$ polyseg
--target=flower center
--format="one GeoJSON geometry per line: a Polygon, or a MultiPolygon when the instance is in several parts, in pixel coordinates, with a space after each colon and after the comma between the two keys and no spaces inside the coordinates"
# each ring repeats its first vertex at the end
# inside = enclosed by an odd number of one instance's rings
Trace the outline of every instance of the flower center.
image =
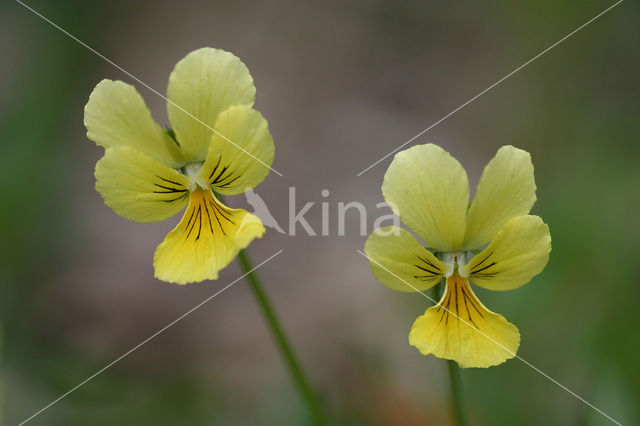
{"type": "Polygon", "coordinates": [[[467,252],[459,251],[457,252],[451,252],[443,254],[443,261],[448,267],[445,277],[447,278],[455,274],[465,278],[469,275],[463,269],[467,262],[467,252]]]}
{"type": "Polygon", "coordinates": [[[195,179],[198,176],[203,163],[189,163],[184,167],[185,171],[185,174],[190,177],[195,179]]]}
{"type": "Polygon", "coordinates": [[[190,178],[189,190],[192,192],[199,186],[203,189],[207,189],[207,184],[200,181],[199,177],[200,171],[203,165],[203,162],[191,163],[187,164],[184,168],[184,174],[190,178]]]}

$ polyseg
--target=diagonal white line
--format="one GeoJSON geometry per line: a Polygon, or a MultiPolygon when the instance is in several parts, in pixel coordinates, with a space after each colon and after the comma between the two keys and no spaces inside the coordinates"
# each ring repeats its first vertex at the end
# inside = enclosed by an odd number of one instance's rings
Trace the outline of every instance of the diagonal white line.
{"type": "Polygon", "coordinates": [[[150,86],[129,72],[106,57],[59,26],[20,0],[15,1],[48,23],[72,39],[98,56],[124,73],[145,87],[149,90],[162,98],[167,102],[171,104],[227,141],[268,168],[276,174],[282,177],[284,175],[253,155],[237,144],[205,123],[183,108],[172,101],[150,86]]]}
{"type": "Polygon", "coordinates": [[[480,97],[534,61],[572,36],[624,1],[620,0],[609,7],[562,38],[527,61],[509,73],[504,76],[482,91],[426,128],[413,137],[406,141],[384,156],[357,174],[356,176],[360,176],[405,146],[424,134],[480,97]]]}
{"type": "Polygon", "coordinates": [[[17,425],[22,426],[82,386],[93,379],[118,362],[129,355],[136,350],[186,317],[205,304],[242,279],[284,251],[282,249],[277,252],[256,266],[201,302],[147,338],[120,356],[110,363],[87,378],[83,381],[60,396],[17,425]]]}
{"type": "MultiPolygon", "coordinates": [[[[592,404],[587,401],[577,394],[547,374],[504,346],[487,335],[448,309],[441,305],[442,308],[462,322],[488,339],[528,366],[578,399],[617,425],[622,426],[620,423],[592,404]]],[[[360,254],[398,279],[416,291],[435,304],[439,303],[438,302],[403,279],[370,257],[360,250],[355,250],[360,254]]]]}

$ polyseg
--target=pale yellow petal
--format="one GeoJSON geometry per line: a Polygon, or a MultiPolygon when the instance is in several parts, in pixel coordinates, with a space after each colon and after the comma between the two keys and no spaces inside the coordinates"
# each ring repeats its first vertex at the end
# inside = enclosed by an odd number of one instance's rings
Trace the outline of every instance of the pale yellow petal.
{"type": "Polygon", "coordinates": [[[502,316],[487,309],[479,300],[472,291],[467,280],[457,275],[447,278],[447,284],[443,296],[437,305],[430,308],[416,320],[412,327],[409,337],[410,344],[416,347],[424,355],[432,354],[437,357],[456,361],[463,368],[477,367],[482,368],[498,365],[516,356],[520,341],[520,335],[517,328],[502,316]]]}
{"type": "Polygon", "coordinates": [[[233,105],[253,105],[255,97],[255,89],[252,78],[247,68],[241,60],[229,52],[211,48],[202,48],[190,53],[177,63],[170,76],[167,93],[170,101],[167,105],[170,122],[187,160],[191,162],[200,162],[205,160],[211,139],[212,131],[219,114],[233,105]]]}
{"type": "Polygon", "coordinates": [[[275,149],[272,136],[269,131],[267,122],[259,112],[247,106],[234,106],[221,113],[216,121],[214,128],[221,134],[230,139],[233,143],[214,133],[207,158],[200,172],[201,181],[213,186],[215,191],[227,195],[239,194],[257,186],[268,174],[273,161],[275,149]]]}
{"type": "Polygon", "coordinates": [[[150,112],[141,96],[134,87],[121,81],[113,81],[104,79],[93,90],[85,107],[84,123],[87,129],[87,138],[106,148],[119,147],[131,147],[159,162],[173,168],[179,168],[186,164],[178,147],[168,134],[153,119],[150,112]]]}
{"type": "Polygon", "coordinates": [[[365,253],[369,259],[371,269],[376,278],[384,285],[394,290],[408,292],[423,291],[438,283],[446,271],[446,266],[424,247],[407,231],[398,227],[390,226],[375,230],[369,237],[365,245],[365,253]]]}
{"type": "Polygon", "coordinates": [[[527,283],[544,269],[548,261],[551,248],[551,238],[548,227],[539,216],[526,215],[513,218],[506,223],[485,249],[471,259],[464,269],[473,283],[484,288],[501,291],[514,289],[527,283]]]}
{"type": "Polygon", "coordinates": [[[198,188],[191,193],[189,205],[181,221],[166,237],[156,250],[154,257],[155,276],[161,280],[174,283],[183,284],[202,281],[206,279],[217,279],[219,271],[228,265],[236,256],[240,250],[246,248],[254,238],[259,238],[264,234],[265,229],[259,218],[241,209],[230,209],[215,199],[211,191],[198,188]]]}
{"type": "Polygon", "coordinates": [[[384,197],[401,220],[433,249],[441,251],[452,251],[460,248],[463,241],[465,229],[465,219],[469,197],[468,181],[465,171],[457,160],[439,146],[429,144],[415,146],[397,154],[385,174],[382,190],[384,197]]]}
{"type": "Polygon", "coordinates": [[[151,222],[163,220],[176,214],[187,205],[189,178],[178,172],[129,147],[107,149],[104,156],[98,162],[95,169],[96,189],[102,196],[106,204],[118,214],[128,219],[139,222],[151,222]]]}
{"type": "Polygon", "coordinates": [[[495,156],[486,166],[479,182],[476,194],[468,211],[464,248],[471,249],[476,249],[489,242],[508,220],[514,217],[528,214],[536,200],[536,187],[534,177],[534,170],[529,152],[510,146],[503,146],[498,151],[495,156]]]}

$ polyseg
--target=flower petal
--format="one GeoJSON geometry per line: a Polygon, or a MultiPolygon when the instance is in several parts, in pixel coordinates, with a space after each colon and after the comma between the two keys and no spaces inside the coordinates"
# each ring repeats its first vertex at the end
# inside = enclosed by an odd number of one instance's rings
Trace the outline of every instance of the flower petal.
{"type": "Polygon", "coordinates": [[[98,162],[95,169],[96,189],[102,196],[106,204],[118,214],[128,219],[138,222],[151,222],[163,220],[176,214],[187,204],[189,178],[178,172],[129,147],[107,149],[104,155],[98,162]]]}
{"type": "Polygon", "coordinates": [[[476,193],[468,212],[464,247],[468,249],[476,249],[489,242],[508,220],[514,217],[528,214],[536,200],[536,188],[534,176],[534,170],[529,153],[511,146],[503,146],[497,152],[495,156],[486,166],[479,182],[476,193]]]}
{"type": "Polygon", "coordinates": [[[500,230],[486,248],[470,260],[464,269],[473,283],[479,286],[492,290],[510,290],[524,285],[543,270],[548,261],[551,248],[551,238],[548,227],[539,216],[527,215],[513,218],[500,230]]]}
{"type": "Polygon", "coordinates": [[[437,250],[448,251],[459,249],[463,241],[465,229],[465,219],[469,197],[469,191],[466,173],[458,161],[440,147],[432,144],[415,146],[399,153],[395,157],[385,175],[382,190],[385,199],[403,222],[432,248],[437,250]]]}
{"type": "Polygon", "coordinates": [[[407,231],[398,227],[391,226],[375,230],[369,237],[365,245],[365,252],[369,260],[372,272],[381,283],[394,290],[408,292],[423,291],[438,283],[446,271],[446,266],[424,247],[407,231]]]}
{"type": "Polygon", "coordinates": [[[225,267],[233,260],[240,250],[246,248],[254,238],[263,236],[265,229],[259,218],[241,209],[230,209],[215,199],[211,191],[198,188],[191,195],[189,205],[181,221],[166,237],[156,250],[154,257],[155,276],[164,281],[182,284],[218,278],[218,272],[225,267]]]}
{"type": "Polygon", "coordinates": [[[190,53],[177,63],[170,76],[167,93],[169,101],[167,105],[169,118],[186,159],[191,162],[200,162],[205,160],[211,139],[211,131],[219,114],[231,106],[238,105],[253,105],[255,97],[255,89],[252,78],[246,66],[235,55],[222,50],[210,48],[202,48],[190,53]]]}
{"type": "Polygon", "coordinates": [[[226,110],[219,115],[214,128],[227,138],[234,142],[233,144],[223,138],[217,134],[213,134],[207,158],[200,172],[200,180],[214,187],[215,191],[227,195],[239,194],[257,186],[267,175],[273,161],[275,149],[272,136],[269,131],[267,122],[259,112],[248,106],[235,106],[226,110]]]}
{"type": "Polygon", "coordinates": [[[448,278],[444,294],[438,304],[430,308],[414,322],[409,337],[410,344],[416,347],[424,355],[432,354],[440,358],[455,360],[462,368],[477,367],[484,368],[500,364],[514,357],[519,347],[520,335],[517,328],[502,316],[487,309],[479,300],[472,291],[467,280],[456,274],[448,278]]]}
{"type": "Polygon", "coordinates": [[[176,143],[170,137],[153,119],[150,112],[141,96],[134,87],[121,81],[113,81],[104,79],[93,90],[85,107],[84,123],[87,129],[87,138],[106,148],[126,146],[131,147],[159,162],[173,168],[179,168],[186,164],[176,143]]]}

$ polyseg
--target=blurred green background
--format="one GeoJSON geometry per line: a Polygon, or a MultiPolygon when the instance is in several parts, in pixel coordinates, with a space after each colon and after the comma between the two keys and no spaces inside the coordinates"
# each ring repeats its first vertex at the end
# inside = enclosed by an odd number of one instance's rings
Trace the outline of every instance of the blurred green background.
{"type": "MultiPolygon", "coordinates": [[[[388,159],[358,178],[354,175],[613,3],[605,1],[559,2],[285,1],[169,1],[49,2],[32,0],[29,5],[163,94],[172,66],[191,50],[210,45],[236,53],[249,67],[257,85],[257,106],[268,119],[277,145],[274,167],[286,176],[271,175],[257,190],[281,224],[287,222],[288,187],[295,186],[298,205],[314,201],[308,220],[319,230],[321,201],[363,201],[375,215],[388,159]]],[[[2,331],[3,425],[17,424],[240,275],[236,264],[224,270],[219,281],[181,287],[153,280],[152,256],[156,246],[179,219],[144,225],[125,221],[106,207],[94,189],[93,167],[103,151],[85,138],[83,108],[93,87],[103,78],[121,79],[136,85],[160,123],[167,124],[164,101],[15,2],[0,5],[0,182],[0,311],[2,331]]],[[[437,143],[451,152],[466,168],[474,188],[484,165],[501,145],[512,144],[531,152],[535,166],[539,200],[533,210],[550,225],[554,249],[547,269],[524,288],[502,294],[475,289],[485,304],[518,326],[523,337],[519,355],[624,424],[640,424],[640,322],[637,311],[640,298],[640,195],[638,3],[627,1],[415,141],[437,143]]],[[[338,237],[333,221],[331,236],[281,235],[272,231],[249,248],[256,264],[282,248],[284,253],[260,271],[294,345],[335,425],[432,425],[451,424],[445,361],[423,356],[406,342],[411,323],[429,306],[421,295],[393,293],[376,282],[359,253],[366,239],[353,216],[346,236],[338,237]]],[[[305,424],[309,421],[249,290],[242,281],[32,420],[32,425],[186,425],[305,424]]],[[[463,370],[464,397],[471,425],[610,425],[605,418],[516,359],[488,370],[463,370]]],[[[243,196],[229,199],[231,206],[246,206],[243,196]]]]}

